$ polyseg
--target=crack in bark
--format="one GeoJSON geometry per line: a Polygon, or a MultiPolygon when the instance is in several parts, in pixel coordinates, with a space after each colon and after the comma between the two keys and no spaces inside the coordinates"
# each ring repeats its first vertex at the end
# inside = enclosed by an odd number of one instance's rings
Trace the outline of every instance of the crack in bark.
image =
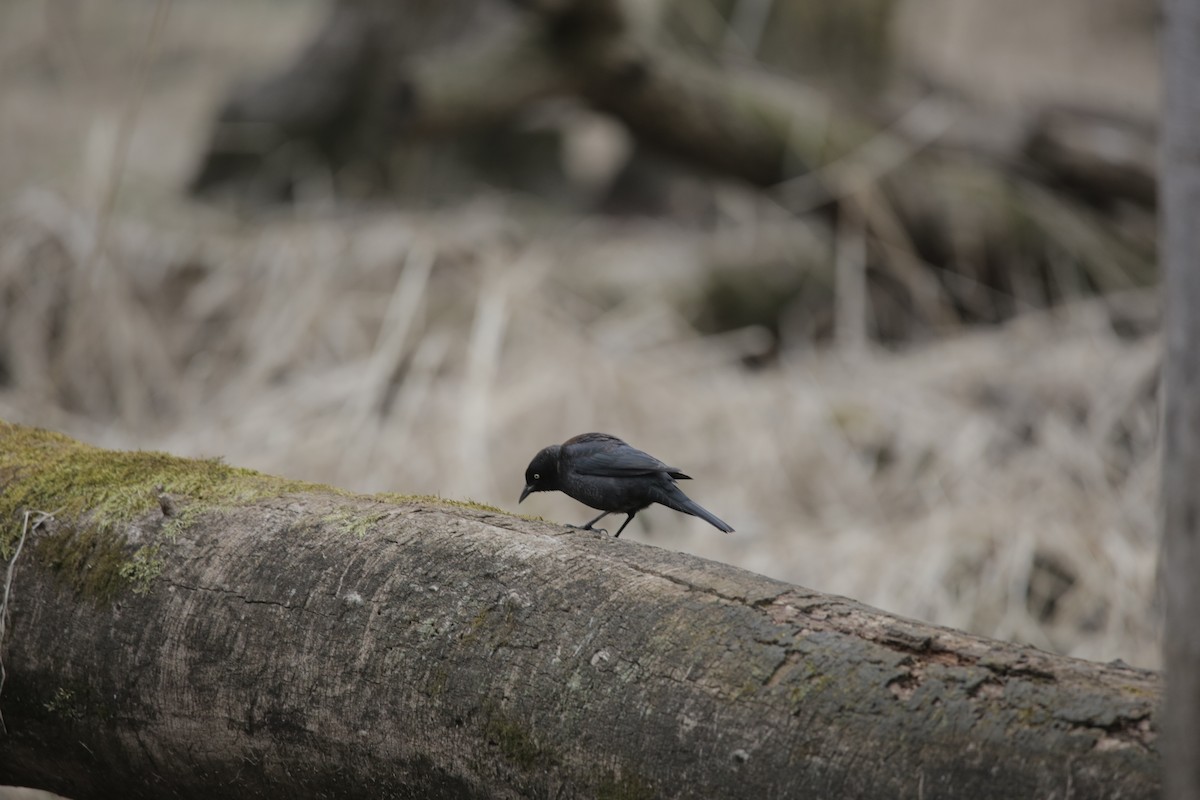
{"type": "Polygon", "coordinates": [[[801,659],[801,655],[798,651],[790,650],[785,652],[785,654],[783,658],[764,682],[763,685],[766,688],[772,688],[780,684],[794,669],[801,659]]]}
{"type": "Polygon", "coordinates": [[[188,585],[174,581],[166,580],[166,585],[191,591],[208,592],[226,595],[242,600],[245,604],[256,605],[272,605],[291,610],[293,609],[318,616],[327,617],[331,616],[300,605],[293,605],[283,601],[250,598],[234,590],[219,587],[197,586],[188,585]]]}
{"type": "Polygon", "coordinates": [[[1147,751],[1152,751],[1151,745],[1157,738],[1149,713],[1133,716],[1118,716],[1114,722],[1106,726],[1086,725],[1082,727],[1100,730],[1104,732],[1094,745],[1094,749],[1099,750],[1119,749],[1123,747],[1135,746],[1147,751]]]}
{"type": "Polygon", "coordinates": [[[788,592],[784,591],[777,595],[750,602],[747,595],[729,595],[721,592],[710,586],[700,585],[671,574],[657,571],[632,562],[626,564],[635,571],[642,574],[662,579],[691,591],[711,596],[727,602],[750,605],[755,608],[769,605],[779,597],[788,592]]]}

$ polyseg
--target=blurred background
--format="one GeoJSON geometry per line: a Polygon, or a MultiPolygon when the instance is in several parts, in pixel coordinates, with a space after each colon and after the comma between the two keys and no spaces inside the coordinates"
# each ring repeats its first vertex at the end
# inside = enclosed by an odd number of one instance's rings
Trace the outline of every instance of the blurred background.
{"type": "MultiPolygon", "coordinates": [[[[539,448],[591,429],[615,434],[694,476],[687,493],[738,529],[730,536],[663,509],[642,513],[623,536],[726,562],[921,619],[1087,658],[1158,666],[1157,536],[1159,327],[1154,236],[1158,7],[1143,0],[658,0],[511,3],[504,0],[5,0],[0,6],[0,419],[59,430],[104,447],[166,450],[363,491],[437,494],[515,509],[526,463],[539,448]]],[[[591,511],[559,495],[534,495],[519,510],[580,525],[591,511]]]]}

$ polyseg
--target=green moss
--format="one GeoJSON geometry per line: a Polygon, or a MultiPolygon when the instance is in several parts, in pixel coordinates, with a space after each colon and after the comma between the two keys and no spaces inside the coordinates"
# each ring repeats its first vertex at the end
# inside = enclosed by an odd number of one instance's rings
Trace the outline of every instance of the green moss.
{"type": "Polygon", "coordinates": [[[373,512],[369,513],[354,509],[347,509],[332,513],[323,517],[321,521],[330,526],[335,527],[356,538],[361,539],[365,537],[372,527],[387,517],[392,512],[388,511],[373,512]]]}
{"type": "MultiPolygon", "coordinates": [[[[125,525],[158,509],[160,490],[173,497],[174,513],[159,530],[163,541],[169,541],[205,514],[287,494],[314,491],[352,496],[329,486],[280,478],[226,465],[219,460],[185,459],[158,452],[101,450],[49,431],[0,422],[0,558],[11,558],[20,536],[24,511],[50,511],[58,523],[41,530],[36,541],[37,552],[55,566],[70,585],[99,602],[110,602],[125,591],[145,592],[165,567],[165,554],[155,542],[134,546],[126,540],[125,525]]],[[[324,519],[361,538],[389,512],[370,512],[348,509],[324,519]]],[[[373,499],[394,503],[424,503],[502,514],[503,510],[478,503],[427,496],[380,494],[373,499]]]]}
{"type": "Polygon", "coordinates": [[[507,645],[518,626],[517,617],[513,606],[505,601],[501,608],[490,606],[480,609],[468,624],[467,629],[460,635],[459,640],[463,645],[473,645],[480,642],[486,642],[493,650],[497,647],[507,645]]]}
{"type": "Polygon", "coordinates": [[[370,494],[371,499],[394,504],[422,504],[441,505],[456,508],[461,508],[511,516],[518,516],[497,507],[468,500],[458,500],[442,497],[438,495],[411,495],[389,492],[370,494]]]}
{"type": "Polygon", "coordinates": [[[144,594],[148,592],[153,581],[162,571],[164,564],[163,559],[159,557],[159,544],[140,547],[133,555],[130,560],[122,565],[119,571],[120,577],[128,583],[135,594],[144,594]]]}
{"type": "Polygon", "coordinates": [[[1,541],[7,549],[19,534],[20,511],[31,509],[54,512],[60,519],[87,516],[91,526],[103,531],[127,522],[158,506],[158,485],[173,495],[181,495],[196,503],[229,504],[252,501],[258,498],[319,488],[330,492],[329,487],[278,478],[226,465],[218,460],[191,460],[151,451],[110,451],[94,448],[54,432],[0,422],[0,483],[5,489],[0,495],[0,522],[4,527],[1,541]]]}
{"type": "Polygon", "coordinates": [[[539,744],[523,726],[506,716],[499,708],[493,704],[487,709],[488,716],[484,731],[489,739],[495,742],[504,756],[519,767],[527,771],[540,767],[559,764],[558,756],[551,750],[539,744]]]}
{"type": "Polygon", "coordinates": [[[470,622],[468,631],[463,638],[468,638],[477,635],[482,628],[486,625],[491,616],[492,611],[491,607],[483,607],[477,613],[470,622]]]}
{"type": "Polygon", "coordinates": [[[492,611],[491,607],[485,607],[478,611],[468,624],[466,631],[461,634],[460,638],[460,642],[464,644],[472,644],[481,638],[492,615],[492,611]]]}
{"type": "Polygon", "coordinates": [[[444,695],[449,681],[449,673],[445,668],[439,667],[434,669],[429,678],[426,689],[428,696],[432,698],[436,698],[444,695]]]}
{"type": "Polygon", "coordinates": [[[164,565],[156,544],[134,548],[127,542],[123,526],[157,508],[159,487],[187,504],[164,526],[162,534],[169,538],[210,509],[248,503],[262,498],[315,489],[337,491],[307,482],[287,480],[225,465],[218,460],[190,460],[157,452],[101,450],[49,431],[0,422],[0,556],[10,558],[21,533],[23,511],[51,511],[58,523],[38,536],[37,553],[59,571],[72,587],[100,602],[109,602],[125,590],[146,591],[164,565]]]}
{"type": "Polygon", "coordinates": [[[613,775],[605,776],[599,783],[596,796],[598,800],[650,800],[658,796],[649,782],[637,774],[613,775]]]}
{"type": "Polygon", "coordinates": [[[51,698],[43,704],[46,711],[53,715],[70,719],[79,719],[83,717],[83,710],[80,706],[73,691],[64,687],[59,687],[51,698]]]}
{"type": "MultiPolygon", "coordinates": [[[[394,505],[438,505],[450,508],[476,511],[514,517],[531,521],[546,521],[542,517],[516,514],[497,507],[469,500],[462,501],[435,495],[412,495],[390,492],[385,492],[366,496],[371,500],[394,505]]],[[[322,521],[334,525],[359,538],[365,537],[371,527],[389,516],[391,510],[386,510],[375,513],[365,513],[359,509],[349,509],[343,512],[336,512],[325,517],[322,521]]]]}
{"type": "Polygon", "coordinates": [[[128,585],[121,572],[130,562],[124,548],[124,538],[111,530],[90,526],[63,525],[39,541],[38,553],[43,562],[59,573],[76,592],[95,599],[99,603],[108,603],[116,599],[128,585]]]}
{"type": "Polygon", "coordinates": [[[91,690],[86,683],[73,682],[66,685],[46,686],[38,691],[42,698],[41,706],[49,716],[72,721],[86,719],[104,722],[112,720],[117,714],[113,706],[106,703],[91,690]],[[53,694],[44,694],[50,690],[53,686],[53,694]]]}
{"type": "Polygon", "coordinates": [[[165,539],[171,541],[197,521],[205,513],[212,510],[215,506],[210,503],[193,501],[181,508],[177,508],[174,515],[163,525],[162,532],[165,539]]]}
{"type": "Polygon", "coordinates": [[[794,705],[801,705],[811,693],[824,693],[833,682],[830,675],[816,672],[815,666],[806,660],[799,663],[801,671],[793,672],[793,683],[789,696],[790,702],[794,705]]]}

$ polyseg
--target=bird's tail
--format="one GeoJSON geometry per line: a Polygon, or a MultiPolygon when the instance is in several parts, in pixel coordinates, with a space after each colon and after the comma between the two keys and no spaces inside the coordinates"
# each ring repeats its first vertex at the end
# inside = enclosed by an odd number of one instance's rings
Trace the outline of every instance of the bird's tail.
{"type": "Polygon", "coordinates": [[[732,527],[693,501],[681,490],[672,483],[663,488],[663,497],[658,502],[680,512],[701,518],[721,531],[728,533],[735,531],[732,527]]]}

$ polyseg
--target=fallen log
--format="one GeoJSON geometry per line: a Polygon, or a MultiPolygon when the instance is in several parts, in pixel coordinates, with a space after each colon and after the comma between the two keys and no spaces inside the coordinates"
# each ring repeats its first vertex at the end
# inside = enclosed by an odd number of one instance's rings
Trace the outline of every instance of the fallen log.
{"type": "Polygon", "coordinates": [[[45,431],[0,422],[0,547],[10,566],[1,707],[7,731],[0,739],[0,782],[42,787],[78,799],[116,797],[793,797],[1152,798],[1160,792],[1156,722],[1162,684],[1156,673],[1071,659],[897,617],[860,604],[690,556],[439,498],[359,495],[157,453],[103,451],[45,431]]]}

